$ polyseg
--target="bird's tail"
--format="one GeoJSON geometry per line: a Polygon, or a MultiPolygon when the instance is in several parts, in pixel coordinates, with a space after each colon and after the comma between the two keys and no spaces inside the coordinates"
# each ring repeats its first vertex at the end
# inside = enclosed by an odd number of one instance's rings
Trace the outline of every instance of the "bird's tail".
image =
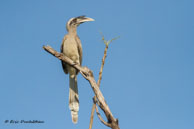
{"type": "Polygon", "coordinates": [[[71,111],[72,120],[74,124],[76,124],[78,120],[79,103],[78,87],[77,86],[77,78],[76,74],[75,76],[70,75],[69,78],[69,107],[71,111]]]}

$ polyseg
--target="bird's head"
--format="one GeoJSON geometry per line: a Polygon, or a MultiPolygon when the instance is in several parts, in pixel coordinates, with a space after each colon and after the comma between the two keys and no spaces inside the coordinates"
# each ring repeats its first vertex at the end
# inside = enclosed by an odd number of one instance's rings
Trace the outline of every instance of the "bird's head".
{"type": "Polygon", "coordinates": [[[75,29],[81,24],[85,22],[92,21],[94,21],[94,19],[87,17],[83,16],[79,16],[77,17],[72,18],[67,22],[66,27],[68,32],[69,31],[72,29],[75,29]]]}

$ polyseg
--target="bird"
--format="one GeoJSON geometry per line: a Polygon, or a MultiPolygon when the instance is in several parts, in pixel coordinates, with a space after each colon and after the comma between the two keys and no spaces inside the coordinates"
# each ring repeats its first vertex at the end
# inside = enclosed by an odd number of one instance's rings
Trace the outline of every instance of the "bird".
{"type": "MultiPolygon", "coordinates": [[[[75,64],[82,65],[82,45],[80,39],[77,34],[77,27],[81,24],[85,22],[94,21],[94,19],[87,17],[84,15],[85,16],[80,16],[71,18],[66,24],[66,27],[67,33],[64,37],[61,46],[61,53],[62,53],[73,61],[75,64]]],[[[77,75],[79,72],[79,71],[62,61],[61,60],[63,70],[65,74],[69,74],[69,108],[71,112],[72,121],[75,125],[78,121],[79,101],[78,89],[77,80],[77,75]]]]}

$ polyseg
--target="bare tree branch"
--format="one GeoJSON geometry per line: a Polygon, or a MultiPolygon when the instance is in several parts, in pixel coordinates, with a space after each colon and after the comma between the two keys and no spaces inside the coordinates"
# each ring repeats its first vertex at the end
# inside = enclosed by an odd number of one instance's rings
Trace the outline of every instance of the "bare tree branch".
{"type": "MultiPolygon", "coordinates": [[[[107,44],[104,51],[104,55],[102,61],[101,68],[100,69],[98,83],[97,82],[98,86],[99,87],[100,87],[100,83],[102,78],[103,66],[104,68],[105,61],[107,54],[108,46],[107,44]]],[[[96,104],[97,103],[93,103],[91,114],[90,121],[89,129],[92,129],[93,122],[94,112],[95,110],[95,106],[97,109],[96,104]]],[[[94,96],[94,100],[96,101],[96,96],[94,96]]],[[[102,39],[104,42],[104,37],[102,39]]],[[[98,116],[98,113],[97,114],[98,116]]]]}
{"type": "Polygon", "coordinates": [[[89,69],[87,67],[83,67],[73,62],[72,60],[65,56],[61,53],[59,53],[49,46],[43,46],[44,49],[51,54],[61,60],[73,67],[80,71],[80,72],[86,80],[88,80],[99,103],[99,107],[104,111],[106,118],[107,116],[108,123],[112,126],[109,126],[113,129],[120,129],[118,123],[118,119],[115,119],[112,114],[105,100],[103,95],[100,90],[93,76],[93,72],[89,69]]]}
{"type": "MultiPolygon", "coordinates": [[[[105,60],[107,56],[107,52],[109,44],[114,40],[117,40],[115,39],[120,38],[118,37],[114,38],[108,41],[106,41],[103,34],[101,32],[102,37],[102,41],[103,41],[106,47],[105,46],[104,55],[102,61],[101,68],[100,69],[98,83],[97,82],[98,86],[99,87],[100,87],[100,83],[102,78],[102,74],[105,62],[105,60]]],[[[93,103],[91,114],[90,121],[89,129],[92,129],[93,121],[94,114],[95,108],[96,107],[97,109],[96,103],[93,103]]],[[[94,101],[98,101],[96,100],[96,96],[93,97],[94,101]]],[[[98,116],[100,115],[98,113],[97,110],[96,111],[98,116]]],[[[99,119],[101,120],[100,117],[99,119]]],[[[103,121],[102,123],[104,123],[103,121]]]]}

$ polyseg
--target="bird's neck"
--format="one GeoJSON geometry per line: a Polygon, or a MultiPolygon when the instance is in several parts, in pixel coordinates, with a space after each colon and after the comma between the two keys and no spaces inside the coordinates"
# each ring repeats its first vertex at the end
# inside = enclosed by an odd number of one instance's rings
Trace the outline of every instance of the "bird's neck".
{"type": "Polygon", "coordinates": [[[72,28],[68,30],[68,33],[71,35],[77,35],[77,28],[72,28]]]}

